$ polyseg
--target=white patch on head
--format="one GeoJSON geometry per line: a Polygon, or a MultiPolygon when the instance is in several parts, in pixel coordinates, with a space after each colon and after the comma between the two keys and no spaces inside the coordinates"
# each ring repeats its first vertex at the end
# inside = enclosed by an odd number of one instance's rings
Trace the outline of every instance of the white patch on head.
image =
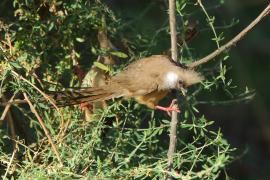
{"type": "Polygon", "coordinates": [[[168,72],[165,76],[164,82],[166,87],[169,88],[175,88],[177,84],[178,80],[178,76],[175,72],[169,71],[171,72],[168,72]]]}

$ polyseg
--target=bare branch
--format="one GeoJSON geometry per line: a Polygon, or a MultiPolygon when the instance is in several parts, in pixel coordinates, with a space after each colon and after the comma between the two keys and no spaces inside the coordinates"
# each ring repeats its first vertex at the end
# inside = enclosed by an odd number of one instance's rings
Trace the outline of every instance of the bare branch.
{"type": "Polygon", "coordinates": [[[14,99],[14,100],[6,102],[2,102],[1,101],[0,106],[15,105],[22,104],[26,104],[27,102],[27,101],[19,99],[14,99]]]}
{"type": "MultiPolygon", "coordinates": [[[[177,61],[178,56],[177,47],[177,38],[176,25],[175,6],[175,0],[169,0],[169,20],[170,26],[171,44],[171,51],[172,59],[175,61],[177,61]]],[[[175,111],[172,112],[170,127],[170,142],[167,157],[168,155],[168,163],[169,171],[171,171],[173,163],[173,153],[174,155],[177,139],[176,140],[177,132],[177,125],[178,121],[177,112],[175,111]]],[[[176,108],[179,106],[175,103],[172,107],[176,108]]],[[[167,175],[166,179],[170,178],[167,175]]]]}
{"type": "Polygon", "coordinates": [[[6,105],[4,110],[1,116],[0,121],[3,121],[5,118],[11,106],[11,104],[10,104],[13,100],[16,95],[15,93],[7,103],[7,105],[6,105]]]}
{"type": "Polygon", "coordinates": [[[170,27],[171,43],[171,55],[173,60],[176,61],[177,61],[178,57],[177,50],[177,38],[176,25],[175,8],[175,0],[169,0],[169,19],[170,27]]]}
{"type": "MultiPolygon", "coordinates": [[[[12,114],[10,110],[11,105],[9,104],[7,104],[3,113],[1,117],[0,121],[6,119],[7,122],[10,130],[11,137],[12,139],[16,139],[16,133],[14,124],[14,120],[12,114]]],[[[17,94],[15,93],[8,102],[6,98],[4,94],[2,98],[4,100],[2,101],[9,103],[13,101],[14,101],[14,99],[17,94]]],[[[13,144],[13,149],[15,149],[17,145],[17,143],[15,142],[11,143],[13,144]]],[[[16,155],[15,158],[16,160],[16,155]]]]}
{"type": "Polygon", "coordinates": [[[260,21],[268,15],[269,15],[270,11],[270,3],[261,13],[257,18],[253,21],[243,30],[231,40],[227,43],[216,50],[205,57],[201,59],[187,65],[188,67],[193,68],[205,63],[209,61],[219,55],[224,51],[228,49],[233,46],[235,46],[237,42],[238,42],[254,28],[260,21]]]}
{"type": "Polygon", "coordinates": [[[13,161],[15,158],[18,148],[17,145],[13,151],[12,155],[8,164],[6,171],[4,175],[3,180],[5,180],[8,174],[13,161]]]}

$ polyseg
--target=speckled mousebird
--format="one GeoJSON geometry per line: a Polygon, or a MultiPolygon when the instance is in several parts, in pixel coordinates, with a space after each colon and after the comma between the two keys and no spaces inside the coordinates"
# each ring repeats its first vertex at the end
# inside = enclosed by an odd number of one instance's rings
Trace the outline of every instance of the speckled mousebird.
{"type": "Polygon", "coordinates": [[[125,98],[134,98],[138,102],[145,105],[150,108],[155,109],[159,109],[167,111],[177,110],[170,107],[164,107],[158,106],[158,102],[166,96],[173,89],[179,90],[200,82],[202,80],[202,76],[198,73],[191,69],[186,68],[174,62],[167,55],[154,55],[136,61],[127,66],[123,71],[110,78],[105,86],[97,87],[90,87],[78,89],[68,90],[60,92],[56,92],[52,94],[52,97],[58,106],[65,106],[79,104],[87,102],[93,102],[102,101],[114,98],[124,97],[125,98]]]}

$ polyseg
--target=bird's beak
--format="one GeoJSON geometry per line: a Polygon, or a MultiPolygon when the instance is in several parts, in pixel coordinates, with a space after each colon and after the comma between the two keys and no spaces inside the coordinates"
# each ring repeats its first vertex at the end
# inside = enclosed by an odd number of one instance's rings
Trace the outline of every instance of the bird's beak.
{"type": "Polygon", "coordinates": [[[183,87],[180,88],[180,89],[184,97],[185,96],[186,96],[187,91],[188,90],[183,87]]]}

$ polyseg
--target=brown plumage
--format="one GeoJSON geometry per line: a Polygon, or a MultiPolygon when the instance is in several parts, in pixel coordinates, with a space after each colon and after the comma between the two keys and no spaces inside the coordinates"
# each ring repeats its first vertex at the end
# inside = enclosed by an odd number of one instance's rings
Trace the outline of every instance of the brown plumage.
{"type": "Polygon", "coordinates": [[[178,89],[185,88],[191,85],[198,83],[202,80],[202,76],[198,73],[190,69],[183,68],[172,61],[168,56],[162,55],[154,55],[149,57],[141,59],[129,65],[121,72],[110,79],[106,85],[99,87],[93,87],[76,89],[53,93],[52,97],[59,106],[65,106],[78,104],[86,102],[94,102],[107,100],[109,99],[122,97],[129,98],[133,98],[140,103],[145,105],[151,108],[155,108],[159,101],[166,96],[169,91],[173,89],[178,89]]]}

